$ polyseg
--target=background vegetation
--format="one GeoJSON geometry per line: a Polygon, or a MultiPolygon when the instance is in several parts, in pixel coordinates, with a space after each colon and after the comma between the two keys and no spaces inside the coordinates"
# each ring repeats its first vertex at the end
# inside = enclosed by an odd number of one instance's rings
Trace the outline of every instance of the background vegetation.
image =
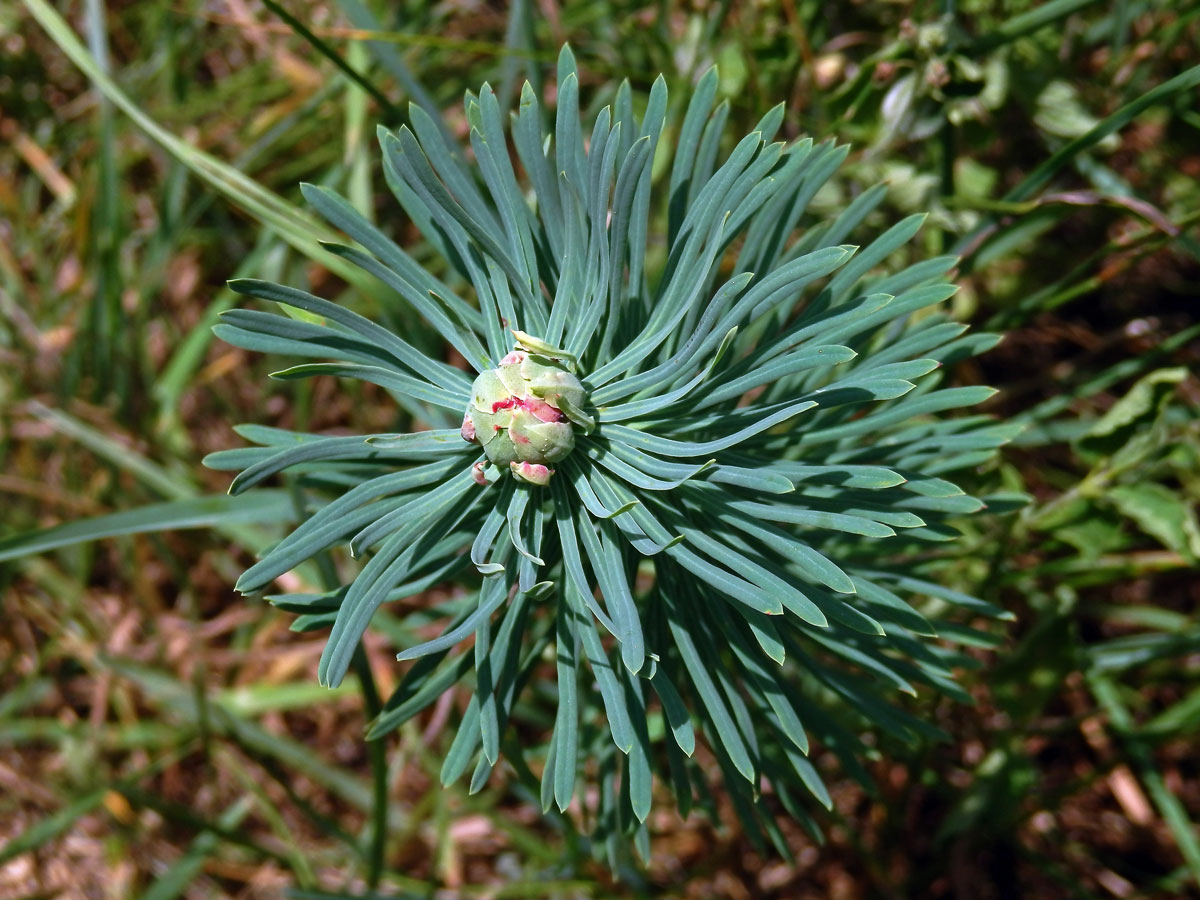
{"type": "MultiPolygon", "coordinates": [[[[383,198],[373,125],[400,123],[410,100],[434,110],[462,138],[461,94],[487,79],[508,99],[525,77],[542,89],[561,41],[572,42],[592,110],[608,101],[624,76],[642,93],[661,70],[677,98],[714,61],[735,134],[784,99],[788,135],[836,136],[855,148],[839,182],[816,199],[828,211],[883,177],[893,188],[876,230],[915,210],[931,213],[918,253],[961,252],[959,316],[1009,337],[954,378],[1001,388],[984,411],[1025,422],[1026,430],[977,478],[1013,502],[964,523],[952,584],[1009,608],[1017,619],[975,650],[981,667],[963,676],[974,706],[918,697],[911,706],[953,737],[915,750],[884,744],[869,766],[879,789],[870,795],[815,751],[834,798],[823,847],[785,820],[793,862],[756,856],[727,816],[682,822],[660,804],[651,863],[613,877],[567,820],[543,820],[521,774],[507,769],[480,795],[436,782],[455,695],[387,742],[388,820],[381,894],[406,897],[1200,897],[1200,755],[1200,578],[1200,402],[1197,286],[1200,282],[1200,6],[1192,0],[881,2],[484,2],[393,3],[253,0],[25,1],[0,5],[0,595],[0,897],[298,895],[363,891],[369,882],[371,785],[362,699],[354,684],[328,692],[313,675],[324,636],[289,633],[290,615],[235,598],[229,586],[292,512],[286,490],[235,503],[222,497],[228,476],[198,466],[205,452],[239,444],[230,424],[248,420],[301,429],[387,430],[393,412],[379,391],[342,382],[268,382],[275,364],[213,341],[209,326],[233,301],[224,280],[248,273],[339,296],[345,285],[321,263],[297,182],[330,184],[410,244],[416,233],[383,198]]],[[[410,624],[379,614],[366,656],[384,696],[398,678],[393,646],[411,641],[410,624]]],[[[348,294],[360,311],[389,321],[376,296],[348,294]]]]}

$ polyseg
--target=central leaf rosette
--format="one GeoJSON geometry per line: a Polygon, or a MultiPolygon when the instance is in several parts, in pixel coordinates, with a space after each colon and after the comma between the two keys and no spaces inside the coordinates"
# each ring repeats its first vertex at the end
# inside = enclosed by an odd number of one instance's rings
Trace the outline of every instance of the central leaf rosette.
{"type": "MultiPolygon", "coordinates": [[[[545,486],[555,471],[549,465],[561,461],[575,448],[575,424],[588,428],[592,420],[582,412],[587,393],[561,352],[528,338],[519,342],[517,348],[501,359],[499,366],[482,372],[475,380],[462,426],[463,439],[481,444],[489,462],[501,470],[507,469],[520,480],[545,486]],[[537,352],[528,346],[534,342],[543,352],[537,352]]],[[[481,462],[476,468],[476,477],[481,483],[490,480],[481,462]]]]}
{"type": "Polygon", "coordinates": [[[869,745],[857,736],[863,722],[874,722],[898,741],[912,740],[925,726],[889,698],[927,684],[953,696],[953,674],[971,660],[953,645],[971,634],[946,617],[957,604],[970,619],[1002,610],[924,579],[952,557],[919,551],[925,541],[952,541],[957,518],[984,506],[947,479],[963,469],[972,477],[1020,425],[939,414],[988,399],[988,388],[944,385],[938,366],[988,350],[996,335],[968,335],[941,314],[955,288],[941,281],[955,260],[947,255],[894,271],[887,265],[925,218],[911,215],[860,249],[838,243],[884,200],[883,188],[867,188],[828,222],[806,206],[847,152],[832,141],[776,141],[785,110],[777,106],[726,155],[717,71],[702,76],[678,132],[669,122],[665,79],[656,80],[643,106],[625,81],[584,142],[574,61],[563,49],[555,127],[546,135],[536,90],[526,84],[508,145],[502,104],[487,85],[465,99],[477,172],[447,146],[430,116],[413,107],[413,129],[381,132],[388,179],[405,210],[447,258],[430,272],[347,202],[324,188],[304,188],[314,207],[360,246],[326,245],[403,298],[442,334],[472,375],[339,304],[282,285],[239,279],[233,289],[309,315],[284,318],[254,309],[224,312],[218,334],[240,348],[320,357],[277,375],[355,377],[389,389],[426,431],[331,436],[256,428],[245,433],[261,445],[209,457],[215,468],[244,468],[229,489],[235,495],[294,465],[300,508],[312,514],[238,579],[242,593],[261,593],[300,564],[344,544],[368,559],[350,582],[323,593],[275,596],[304,630],[333,625],[317,674],[324,685],[338,686],[358,657],[365,631],[381,605],[428,606],[420,621],[449,620],[441,634],[404,647],[397,658],[414,661],[370,729],[374,741],[403,726],[464,677],[472,696],[439,776],[446,786],[474,767],[470,790],[480,789],[517,726],[544,747],[540,801],[563,812],[578,806],[582,775],[597,847],[631,833],[645,859],[654,782],[675,789],[683,813],[720,770],[746,832],[760,846],[777,835],[778,802],[813,827],[798,795],[833,804],[808,761],[810,733],[853,773],[869,745]],[[559,690],[549,745],[528,689],[546,668],[549,653],[559,690]],[[428,588],[462,582],[446,603],[421,600],[428,588]],[[461,432],[443,426],[443,411],[464,412],[461,432]],[[651,177],[666,157],[670,176],[651,177]]]}

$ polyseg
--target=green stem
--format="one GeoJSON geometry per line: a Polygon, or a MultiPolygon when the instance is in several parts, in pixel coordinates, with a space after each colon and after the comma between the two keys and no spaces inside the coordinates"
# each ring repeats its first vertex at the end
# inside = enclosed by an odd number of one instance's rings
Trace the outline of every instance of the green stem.
{"type": "Polygon", "coordinates": [[[275,0],[262,0],[268,9],[280,18],[299,35],[330,61],[356,84],[379,103],[381,108],[390,119],[396,121],[401,120],[401,111],[369,80],[357,70],[348,64],[333,48],[304,25],[301,21],[275,0]]]}
{"type": "MultiPolygon", "coordinates": [[[[381,737],[366,743],[372,783],[370,816],[368,822],[369,842],[366,849],[366,879],[369,892],[374,892],[378,887],[383,873],[388,821],[388,801],[386,739],[381,737]]],[[[364,715],[367,722],[374,720],[381,712],[382,702],[362,641],[356,647],[350,663],[357,678],[363,698],[364,715]]],[[[326,550],[315,558],[322,583],[326,590],[333,590],[339,585],[339,578],[332,558],[326,550]]],[[[303,498],[294,479],[290,485],[293,503],[299,517],[303,515],[303,498]]],[[[308,408],[306,403],[299,408],[308,408]]]]}
{"type": "MultiPolygon", "coordinates": [[[[379,885],[383,869],[387,829],[387,816],[388,796],[386,751],[385,738],[367,741],[367,749],[372,779],[372,805],[370,821],[370,841],[367,854],[367,871],[366,878],[369,891],[374,891],[379,885]]],[[[380,696],[363,646],[360,641],[352,659],[352,666],[359,682],[363,697],[365,714],[368,720],[374,719],[382,709],[380,696]]]]}

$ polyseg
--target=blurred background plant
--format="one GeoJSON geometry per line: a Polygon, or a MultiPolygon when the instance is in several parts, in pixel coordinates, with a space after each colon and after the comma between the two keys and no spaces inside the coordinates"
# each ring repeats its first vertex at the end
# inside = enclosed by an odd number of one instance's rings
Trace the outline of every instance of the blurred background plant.
{"type": "MultiPolygon", "coordinates": [[[[1012,897],[1200,897],[1200,768],[1194,749],[1200,716],[1198,340],[1200,165],[1200,6],[1192,0],[957,4],[686,3],[406,3],[402,20],[386,3],[231,0],[120,3],[23,1],[0,6],[0,485],[7,511],[0,535],[0,787],[0,896],[192,896],[360,893],[377,882],[387,896],[1012,897]],[[572,42],[589,117],[627,76],[642,99],[660,70],[681,93],[715,61],[732,133],[744,133],[776,101],[787,101],[786,135],[834,136],[854,146],[838,181],[813,199],[818,216],[882,178],[894,189],[868,222],[877,232],[912,210],[933,213],[912,259],[949,249],[963,255],[956,313],[980,327],[1010,332],[1000,347],[952,372],[955,381],[1002,388],[986,410],[1028,425],[979,483],[1014,496],[1013,512],[966,521],[948,582],[1014,611],[1017,621],[974,649],[982,667],[964,675],[974,707],[919,697],[910,707],[953,736],[915,751],[889,746],[869,767],[879,787],[873,796],[836,768],[830,747],[813,751],[833,798],[824,847],[781,820],[793,862],[755,856],[728,814],[719,826],[655,813],[653,863],[614,880],[564,820],[543,820],[517,772],[477,795],[437,786],[453,695],[387,745],[388,832],[377,872],[364,708],[353,683],[329,692],[313,679],[322,636],[289,633],[290,615],[235,600],[229,585],[294,512],[286,489],[244,505],[198,459],[236,441],[227,423],[256,420],[296,429],[388,430],[392,411],[371,386],[265,380],[276,364],[214,342],[209,327],[233,301],[224,280],[250,274],[340,295],[345,272],[312,241],[323,233],[298,196],[300,180],[336,187],[425,261],[433,257],[384,200],[373,125],[397,125],[416,101],[462,139],[461,94],[487,78],[510,102],[521,79],[547,86],[558,45],[572,42]]],[[[392,646],[413,641],[412,626],[381,614],[365,655],[385,695],[397,682],[392,646]]],[[[356,309],[389,323],[381,297],[355,290],[356,309]]]]}

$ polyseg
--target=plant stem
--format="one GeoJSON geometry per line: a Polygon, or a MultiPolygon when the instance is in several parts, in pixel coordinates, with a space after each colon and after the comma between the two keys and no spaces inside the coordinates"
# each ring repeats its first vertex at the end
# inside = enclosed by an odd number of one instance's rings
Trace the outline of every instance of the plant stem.
{"type": "MultiPolygon", "coordinates": [[[[372,780],[372,805],[370,823],[370,842],[368,847],[366,880],[369,890],[374,891],[379,885],[383,869],[387,827],[387,810],[388,798],[386,748],[384,738],[367,741],[367,748],[372,780]]],[[[363,697],[365,714],[368,720],[376,718],[381,709],[381,702],[377,687],[363,646],[360,641],[352,659],[352,667],[358,679],[363,697]]]]}
{"type": "MultiPolygon", "coordinates": [[[[366,879],[369,891],[373,892],[378,888],[383,871],[388,819],[386,737],[367,742],[367,751],[372,781],[371,804],[369,823],[370,841],[366,849],[366,879]]],[[[369,722],[381,712],[382,703],[363,643],[359,641],[352,657],[351,666],[357,678],[363,698],[364,718],[369,722]]],[[[335,565],[329,553],[325,552],[315,558],[322,583],[326,590],[334,590],[339,582],[335,565]]],[[[290,484],[294,507],[300,514],[303,509],[303,501],[295,481],[290,484]]]]}

